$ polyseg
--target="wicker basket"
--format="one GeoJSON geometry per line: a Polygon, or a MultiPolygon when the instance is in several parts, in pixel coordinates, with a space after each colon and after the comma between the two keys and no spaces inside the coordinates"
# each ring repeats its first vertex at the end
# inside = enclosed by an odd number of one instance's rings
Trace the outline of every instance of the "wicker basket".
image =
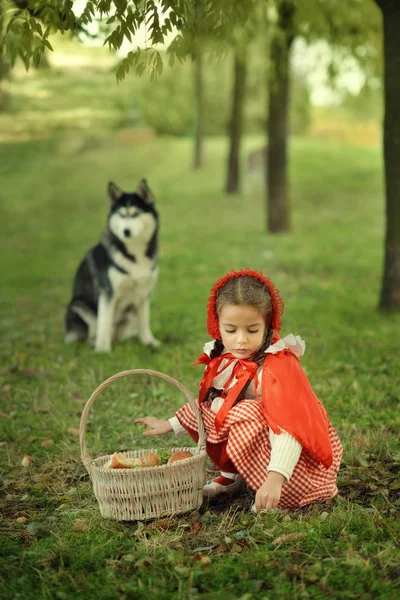
{"type": "MultiPolygon", "coordinates": [[[[197,405],[190,393],[180,382],[160,372],[144,369],[136,369],[117,373],[103,382],[93,393],[83,409],[80,425],[80,436],[81,458],[89,474],[102,516],[119,520],[145,520],[187,512],[198,508],[203,502],[202,490],[206,477],[205,463],[206,459],[205,444],[206,438],[201,416],[197,405]],[[193,453],[193,457],[160,466],[135,469],[103,469],[111,455],[106,455],[93,459],[88,452],[85,439],[89,411],[100,392],[113,382],[130,375],[148,375],[160,378],[170,383],[183,393],[191,405],[198,421],[199,439],[197,447],[183,447],[168,449],[172,452],[188,450],[193,453]]],[[[130,458],[136,458],[157,450],[152,448],[121,453],[130,458]]]]}

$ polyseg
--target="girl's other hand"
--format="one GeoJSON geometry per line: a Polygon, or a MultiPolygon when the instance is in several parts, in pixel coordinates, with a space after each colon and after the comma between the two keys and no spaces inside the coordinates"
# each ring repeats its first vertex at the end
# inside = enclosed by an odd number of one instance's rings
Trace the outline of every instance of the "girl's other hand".
{"type": "Polygon", "coordinates": [[[144,431],[143,436],[149,436],[162,435],[172,431],[172,427],[169,421],[150,416],[141,418],[135,420],[136,423],[143,423],[144,426],[150,427],[150,431],[144,431]]]}
{"type": "Polygon", "coordinates": [[[255,507],[257,512],[263,509],[269,510],[277,507],[281,496],[281,488],[286,479],[283,475],[277,472],[270,471],[267,479],[258,490],[256,493],[255,502],[255,507]]]}

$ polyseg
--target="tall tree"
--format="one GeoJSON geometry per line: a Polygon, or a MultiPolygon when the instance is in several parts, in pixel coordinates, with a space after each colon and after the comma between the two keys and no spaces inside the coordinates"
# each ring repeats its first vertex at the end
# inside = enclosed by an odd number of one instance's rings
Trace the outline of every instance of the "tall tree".
{"type": "Polygon", "coordinates": [[[203,67],[204,57],[203,50],[200,46],[200,44],[196,44],[196,49],[194,53],[194,83],[195,105],[195,135],[194,156],[193,165],[195,169],[201,168],[203,165],[203,150],[205,109],[204,104],[204,86],[203,67]]]}
{"type": "MultiPolygon", "coordinates": [[[[6,64],[2,55],[0,53],[0,112],[2,109],[6,102],[5,97],[6,93],[3,89],[3,82],[6,74],[7,68],[6,64]]],[[[0,41],[3,37],[4,17],[4,5],[0,0],[0,41]]]]}
{"type": "Polygon", "coordinates": [[[273,233],[289,231],[291,226],[291,217],[289,187],[287,172],[287,146],[288,130],[290,71],[290,50],[295,37],[294,24],[295,4],[290,0],[279,0],[278,7],[278,26],[271,42],[270,61],[270,74],[268,83],[269,97],[267,128],[267,135],[268,143],[266,157],[266,166],[267,220],[267,230],[273,233]]]}
{"type": "Polygon", "coordinates": [[[246,52],[246,48],[240,52],[236,49],[234,55],[234,76],[232,100],[232,109],[229,129],[230,137],[230,147],[229,151],[226,190],[227,193],[237,193],[239,190],[240,174],[240,152],[244,121],[244,111],[246,88],[246,73],[247,69],[246,52]]]}
{"type": "Polygon", "coordinates": [[[400,3],[396,0],[375,0],[381,9],[383,17],[384,41],[384,105],[385,109],[384,120],[384,151],[386,202],[386,228],[384,269],[380,301],[380,309],[387,311],[400,311],[400,169],[400,115],[399,111],[400,95],[400,3]]]}
{"type": "Polygon", "coordinates": [[[360,11],[360,0],[350,0],[340,6],[336,0],[275,0],[277,17],[275,31],[270,46],[269,85],[269,101],[267,126],[266,183],[267,231],[272,232],[290,231],[291,209],[288,170],[288,117],[290,81],[290,52],[294,39],[300,36],[310,43],[320,40],[326,40],[332,49],[347,56],[353,56],[365,69],[369,68],[369,62],[374,52],[367,46],[372,46],[370,36],[379,26],[376,22],[376,11],[371,0],[364,0],[365,6],[364,10],[360,11]]]}

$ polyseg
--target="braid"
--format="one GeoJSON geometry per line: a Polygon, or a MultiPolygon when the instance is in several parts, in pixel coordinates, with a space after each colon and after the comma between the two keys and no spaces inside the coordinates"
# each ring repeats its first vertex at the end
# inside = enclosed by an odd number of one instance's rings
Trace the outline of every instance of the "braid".
{"type": "Polygon", "coordinates": [[[220,356],[224,348],[222,341],[218,339],[216,339],[214,343],[214,346],[210,354],[210,358],[211,360],[217,357],[218,356],[220,356]]]}
{"type": "Polygon", "coordinates": [[[252,360],[258,364],[260,365],[264,362],[265,356],[265,352],[270,345],[273,337],[274,331],[272,325],[270,325],[267,332],[265,339],[262,345],[254,356],[252,360]]]}
{"type": "MultiPolygon", "coordinates": [[[[224,348],[223,344],[221,340],[216,339],[212,350],[210,354],[210,359],[216,358],[216,357],[220,356],[224,348]]],[[[203,402],[211,402],[215,398],[219,396],[221,391],[211,386],[207,391],[203,400],[203,402]]]]}

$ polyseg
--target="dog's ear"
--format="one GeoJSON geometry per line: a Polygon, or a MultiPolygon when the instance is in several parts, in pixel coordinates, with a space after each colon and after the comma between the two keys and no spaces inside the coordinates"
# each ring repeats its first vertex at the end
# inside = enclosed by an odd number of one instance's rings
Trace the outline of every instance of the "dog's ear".
{"type": "Polygon", "coordinates": [[[154,204],[154,197],[147,183],[146,179],[142,179],[140,182],[136,193],[148,204],[154,204]]]}
{"type": "Polygon", "coordinates": [[[111,203],[114,204],[120,199],[123,194],[123,193],[113,182],[109,182],[108,187],[108,192],[111,203]]]}

